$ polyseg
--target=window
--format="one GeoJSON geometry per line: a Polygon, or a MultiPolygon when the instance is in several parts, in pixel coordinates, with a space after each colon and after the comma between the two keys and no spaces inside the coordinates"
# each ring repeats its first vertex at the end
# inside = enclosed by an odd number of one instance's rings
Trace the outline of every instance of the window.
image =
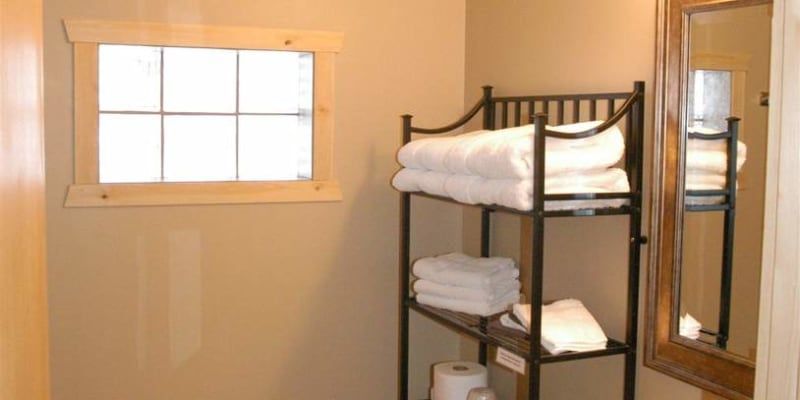
{"type": "Polygon", "coordinates": [[[86,21],[66,21],[67,33],[75,48],[75,183],[68,192],[66,206],[91,206],[236,203],[340,200],[341,193],[332,175],[333,85],[333,57],[341,45],[341,34],[326,32],[307,32],[245,28],[86,21]]]}

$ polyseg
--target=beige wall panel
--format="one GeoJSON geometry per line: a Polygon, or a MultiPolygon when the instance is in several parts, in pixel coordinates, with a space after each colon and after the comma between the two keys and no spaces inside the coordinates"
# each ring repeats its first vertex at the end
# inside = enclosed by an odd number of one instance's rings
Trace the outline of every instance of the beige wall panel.
{"type": "MultiPolygon", "coordinates": [[[[400,143],[400,113],[413,113],[420,124],[439,125],[459,115],[463,109],[465,10],[463,1],[260,0],[146,0],[109,2],[104,0],[47,0],[45,4],[45,69],[49,237],[53,392],[55,399],[147,399],[151,400],[228,399],[387,399],[395,397],[397,362],[398,282],[397,261],[399,201],[388,180],[398,167],[393,156],[400,143]],[[62,25],[62,18],[103,19],[332,31],[344,33],[344,46],[336,58],[336,132],[333,177],[338,178],[345,201],[335,203],[63,209],[66,188],[72,181],[72,82],[72,53],[62,25]]],[[[423,202],[415,215],[414,244],[419,255],[461,249],[461,210],[432,202],[423,202]]],[[[412,394],[421,399],[428,389],[429,362],[458,357],[457,336],[434,324],[420,322],[412,331],[414,369],[412,394]]]]}

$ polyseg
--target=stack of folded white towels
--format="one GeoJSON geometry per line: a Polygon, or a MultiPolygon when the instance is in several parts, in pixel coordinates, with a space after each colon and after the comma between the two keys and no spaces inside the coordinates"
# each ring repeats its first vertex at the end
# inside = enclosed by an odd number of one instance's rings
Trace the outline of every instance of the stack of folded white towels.
{"type": "MultiPolygon", "coordinates": [[[[492,131],[483,130],[455,136],[414,140],[401,148],[398,153],[398,160],[403,167],[394,177],[392,183],[398,190],[408,192],[420,191],[439,196],[449,197],[466,204],[495,204],[522,210],[531,210],[533,203],[532,193],[534,124],[492,131]]],[[[614,167],[623,157],[625,147],[624,138],[619,128],[615,126],[596,135],[581,139],[546,138],[545,192],[549,194],[626,192],[630,190],[626,172],[614,167]]],[[[566,133],[577,133],[596,127],[604,121],[593,121],[547,128],[551,130],[566,133]]],[[[547,203],[548,209],[574,209],[591,207],[591,201],[570,200],[547,203]]],[[[615,207],[623,205],[625,200],[603,200],[602,207],[615,207]]]]}
{"type": "Polygon", "coordinates": [[[687,338],[695,340],[699,339],[701,332],[702,326],[700,322],[690,315],[691,314],[686,313],[685,315],[680,317],[679,324],[679,335],[687,338]]]}
{"type": "MultiPolygon", "coordinates": [[[[685,190],[718,190],[726,188],[727,184],[728,156],[727,139],[709,140],[690,138],[687,145],[686,174],[685,190]]],[[[737,146],[737,171],[741,170],[746,160],[747,154],[747,146],[739,140],[737,146]]],[[[689,204],[711,204],[718,203],[723,197],[703,197],[689,196],[686,201],[689,204]]],[[[712,134],[722,133],[720,131],[702,127],[690,127],[689,133],[712,134]]]]}
{"type": "MultiPolygon", "coordinates": [[[[566,299],[557,301],[548,305],[542,306],[541,329],[541,344],[549,352],[555,355],[570,351],[576,352],[606,349],[608,339],[601,327],[581,301],[574,299],[566,299]]],[[[512,311],[513,317],[505,313],[500,320],[502,325],[529,333],[531,317],[531,304],[515,304],[512,311]]]]}
{"type": "Polygon", "coordinates": [[[413,274],[418,278],[414,283],[414,289],[418,303],[449,310],[484,316],[496,314],[507,310],[510,305],[518,302],[520,297],[519,271],[512,259],[499,257],[477,258],[458,253],[452,253],[441,256],[421,258],[413,264],[413,274]]]}

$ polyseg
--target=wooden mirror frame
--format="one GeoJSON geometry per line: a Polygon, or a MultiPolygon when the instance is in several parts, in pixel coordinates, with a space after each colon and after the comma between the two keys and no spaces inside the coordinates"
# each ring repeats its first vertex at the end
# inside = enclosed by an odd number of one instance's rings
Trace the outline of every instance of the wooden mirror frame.
{"type": "Polygon", "coordinates": [[[653,162],[650,264],[649,268],[645,329],[646,331],[644,365],[711,392],[733,399],[749,399],[753,397],[755,368],[753,362],[718,348],[679,336],[673,327],[673,311],[677,305],[676,287],[679,283],[679,240],[678,229],[682,214],[678,197],[680,182],[682,156],[678,150],[684,147],[685,140],[681,135],[681,121],[685,121],[684,111],[680,106],[686,97],[686,85],[688,74],[688,40],[690,16],[694,13],[739,7],[769,4],[772,0],[658,0],[658,26],[655,129],[653,162]]]}

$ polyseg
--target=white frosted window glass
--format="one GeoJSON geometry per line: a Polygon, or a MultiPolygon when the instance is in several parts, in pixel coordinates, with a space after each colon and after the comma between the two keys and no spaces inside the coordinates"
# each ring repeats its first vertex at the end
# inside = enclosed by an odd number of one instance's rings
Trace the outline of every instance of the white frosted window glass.
{"type": "Polygon", "coordinates": [[[159,47],[115,45],[100,45],[98,49],[98,97],[100,111],[160,111],[160,85],[161,51],[159,47]]]}
{"type": "Polygon", "coordinates": [[[164,121],[164,181],[231,181],[236,179],[236,116],[165,116],[164,121]]]}
{"type": "Polygon", "coordinates": [[[240,51],[239,70],[240,94],[240,111],[251,113],[297,113],[300,107],[300,97],[301,85],[311,86],[311,79],[302,79],[300,68],[300,57],[309,53],[274,51],[240,51]]]}
{"type": "Polygon", "coordinates": [[[161,117],[157,115],[141,115],[101,114],[99,118],[99,178],[101,183],[139,182],[149,182],[160,181],[161,175],[161,117]]]}
{"type": "Polygon", "coordinates": [[[231,113],[236,112],[236,50],[185,48],[164,48],[164,110],[170,112],[208,112],[231,113]]]}
{"type": "Polygon", "coordinates": [[[304,140],[303,130],[297,116],[241,116],[239,122],[239,180],[301,180],[310,178],[301,173],[303,169],[302,162],[303,156],[300,152],[304,150],[302,144],[304,140]]]}

